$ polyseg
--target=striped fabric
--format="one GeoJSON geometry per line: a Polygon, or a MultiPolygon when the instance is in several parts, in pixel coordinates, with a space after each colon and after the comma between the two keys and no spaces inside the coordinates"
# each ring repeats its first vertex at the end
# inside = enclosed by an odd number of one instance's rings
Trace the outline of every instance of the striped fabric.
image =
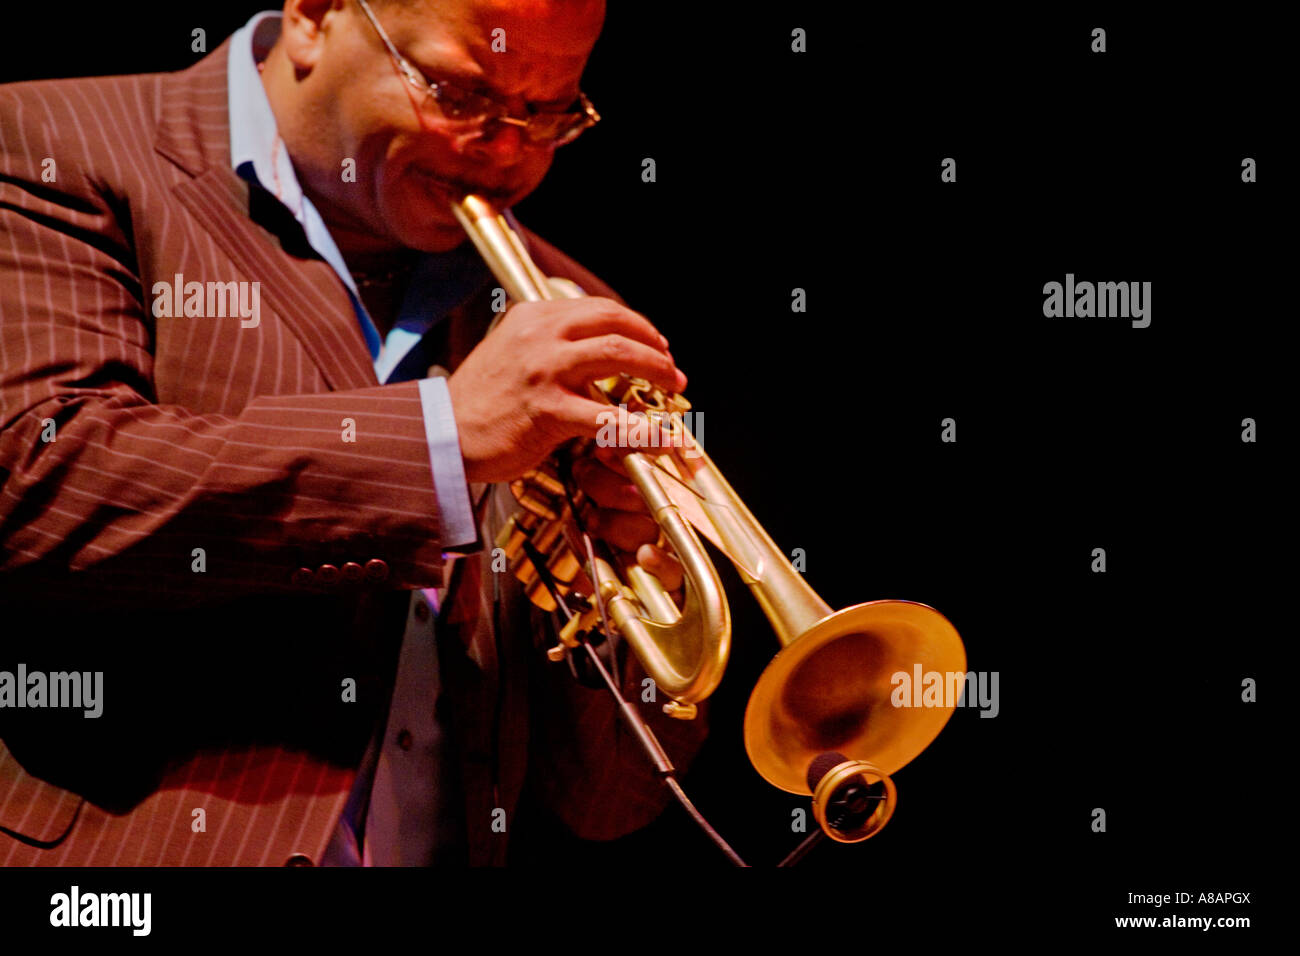
{"type": "MultiPolygon", "coordinates": [[[[367,742],[384,719],[410,589],[443,584],[438,518],[416,382],[379,387],[348,296],[333,269],[303,249],[288,248],[257,220],[265,212],[229,167],[225,45],[181,73],[0,85],[0,670],[103,671],[105,712],[99,719],[41,709],[0,708],[0,865],[274,865],[321,858],[367,742]],[[235,317],[154,317],[154,283],[258,281],[261,313],[254,328],[235,317]]],[[[488,825],[497,801],[512,814],[530,761],[536,773],[572,772],[572,780],[545,788],[558,812],[580,835],[607,839],[647,823],[666,803],[607,703],[548,666],[518,604],[507,616],[506,667],[483,670],[483,619],[458,622],[466,662],[443,677],[456,683],[472,863],[503,863],[505,840],[488,825]],[[506,678],[497,794],[485,777],[487,737],[500,675],[506,678]]],[[[453,313],[447,366],[453,369],[483,333],[490,313],[485,295],[453,313]]],[[[551,246],[527,234],[540,266],[601,295],[613,292],[551,246]]],[[[681,764],[697,750],[705,730],[651,717],[681,764]]]]}

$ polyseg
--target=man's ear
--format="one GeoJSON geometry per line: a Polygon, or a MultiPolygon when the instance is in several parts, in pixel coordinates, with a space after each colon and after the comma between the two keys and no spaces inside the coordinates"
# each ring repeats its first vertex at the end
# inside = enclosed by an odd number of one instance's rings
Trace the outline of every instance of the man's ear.
{"type": "Polygon", "coordinates": [[[346,0],[285,0],[281,25],[280,43],[298,72],[308,72],[316,65],[323,53],[324,40],[335,18],[343,14],[346,0]]]}

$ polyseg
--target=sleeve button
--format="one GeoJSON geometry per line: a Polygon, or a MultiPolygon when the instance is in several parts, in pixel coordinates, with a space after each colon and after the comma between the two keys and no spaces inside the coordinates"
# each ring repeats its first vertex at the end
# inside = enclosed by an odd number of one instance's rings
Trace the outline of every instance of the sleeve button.
{"type": "Polygon", "coordinates": [[[381,581],[387,578],[389,573],[389,567],[385,561],[378,559],[371,559],[366,564],[364,568],[365,577],[369,580],[374,581],[381,581]]]}
{"type": "Polygon", "coordinates": [[[340,579],[341,575],[339,570],[336,566],[329,564],[323,564],[318,568],[316,577],[319,582],[326,585],[332,585],[337,583],[340,579]]]}
{"type": "Polygon", "coordinates": [[[290,582],[295,586],[308,586],[313,582],[314,578],[313,572],[309,568],[301,567],[293,571],[290,577],[290,582]]]}
{"type": "Polygon", "coordinates": [[[364,575],[364,570],[359,563],[350,561],[342,565],[341,572],[343,580],[350,582],[360,581],[364,575]]]}

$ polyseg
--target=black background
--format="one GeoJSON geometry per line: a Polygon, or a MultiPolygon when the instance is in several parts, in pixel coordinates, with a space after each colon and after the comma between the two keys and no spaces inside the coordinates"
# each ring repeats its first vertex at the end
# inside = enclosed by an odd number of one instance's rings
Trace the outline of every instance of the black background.
{"type": "MultiPolygon", "coordinates": [[[[808,580],[834,608],[885,596],[923,601],[941,610],[964,636],[971,670],[1000,673],[1001,711],[994,720],[960,709],[934,744],[896,776],[901,804],[889,827],[865,845],[820,845],[779,891],[858,922],[882,918],[928,926],[946,912],[987,920],[989,935],[1014,934],[1022,918],[1070,935],[1154,911],[1126,904],[1128,892],[1253,890],[1251,906],[1173,908],[1187,915],[1250,915],[1258,927],[1279,832],[1280,648],[1291,636],[1281,449],[1294,438],[1281,406],[1294,306],[1286,294],[1294,207],[1278,140],[1295,111],[1282,97],[1282,26],[1248,7],[1147,21],[1109,7],[1075,5],[1032,14],[953,12],[926,5],[906,14],[836,4],[704,5],[614,3],[583,83],[605,121],[559,155],[547,182],[516,210],[521,219],[603,277],[669,336],[714,459],[781,547],[805,549],[808,580]],[[1152,323],[1044,319],[1042,286],[1070,272],[1080,280],[1152,282],[1152,323]],[[1107,28],[1108,52],[1090,53],[1092,27],[1107,28]],[[1256,158],[1260,182],[1241,183],[1241,160],[1256,158]],[[790,30],[807,29],[808,53],[791,53],[790,30]],[[942,158],[957,159],[957,183],[939,182],[942,158]],[[1243,678],[1259,681],[1260,702],[1241,702],[1243,678]],[[938,440],[944,417],[957,420],[957,444],[938,440]],[[808,312],[790,313],[792,288],[806,289],[808,312]],[[1258,443],[1239,440],[1245,417],[1258,421],[1258,443]],[[1106,574],[1089,570],[1095,547],[1107,549],[1106,574]],[[641,182],[643,158],[656,160],[657,183],[641,182]],[[1091,832],[1094,807],[1106,809],[1107,832],[1091,832]]],[[[204,26],[211,50],[261,5],[234,2],[203,7],[62,3],[59,26],[0,28],[0,79],[143,72],[190,66],[190,29],[204,26]]],[[[734,619],[734,659],[712,705],[713,734],[684,783],[702,811],[753,865],[771,865],[795,846],[789,810],[806,802],[772,789],[750,768],[739,734],[747,694],[777,645],[737,576],[724,568],[734,619]]],[[[607,846],[536,834],[516,857],[539,868],[508,878],[523,899],[626,908],[610,880],[671,870],[642,919],[649,937],[659,902],[710,899],[725,860],[672,808],[652,828],[607,846]],[[534,875],[559,869],[584,874],[555,885],[534,875]]],[[[317,873],[308,885],[321,894],[409,892],[399,873],[337,883],[317,873]]],[[[274,877],[198,877],[239,906],[274,877]]],[[[724,921],[763,924],[742,902],[724,921]]]]}

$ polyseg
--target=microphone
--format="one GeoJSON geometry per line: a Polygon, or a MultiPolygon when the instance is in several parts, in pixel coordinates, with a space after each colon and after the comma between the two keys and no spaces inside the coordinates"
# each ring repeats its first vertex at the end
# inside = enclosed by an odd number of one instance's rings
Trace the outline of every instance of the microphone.
{"type": "Polygon", "coordinates": [[[810,762],[805,780],[814,796],[814,813],[829,836],[841,842],[857,842],[867,838],[879,830],[891,816],[896,798],[892,780],[872,764],[851,759],[838,752],[822,752],[810,762]]]}

